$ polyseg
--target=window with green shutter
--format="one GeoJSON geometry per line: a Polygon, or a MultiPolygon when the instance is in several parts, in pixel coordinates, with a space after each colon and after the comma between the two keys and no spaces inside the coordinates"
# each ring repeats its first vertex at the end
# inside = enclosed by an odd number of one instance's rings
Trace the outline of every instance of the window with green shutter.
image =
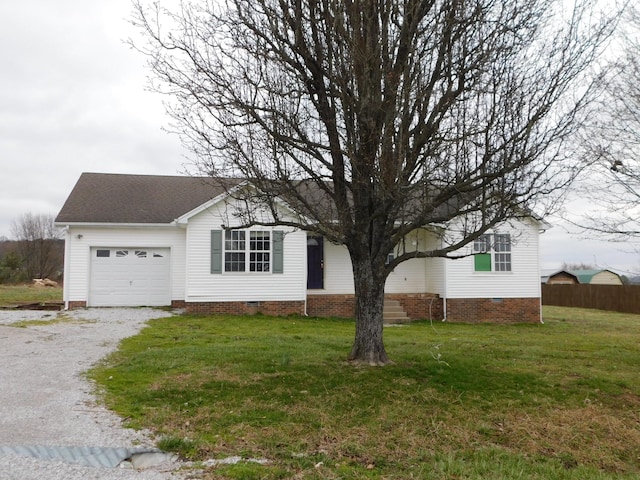
{"type": "Polygon", "coordinates": [[[222,274],[222,230],[211,230],[211,274],[222,274]]]}
{"type": "Polygon", "coordinates": [[[273,252],[273,267],[272,272],[275,274],[279,274],[283,273],[283,262],[284,252],[283,243],[284,235],[283,231],[273,231],[273,242],[272,246],[273,252]]]}
{"type": "Polygon", "coordinates": [[[491,271],[491,253],[480,253],[474,255],[475,271],[480,271],[484,272],[487,271],[491,271]]]}
{"type": "Polygon", "coordinates": [[[211,274],[221,274],[225,272],[270,273],[283,273],[283,231],[255,230],[225,230],[223,235],[223,230],[211,230],[211,274]]]}
{"type": "Polygon", "coordinates": [[[477,272],[507,272],[511,271],[511,243],[510,234],[496,234],[484,234],[478,237],[474,242],[474,270],[477,272]]]}

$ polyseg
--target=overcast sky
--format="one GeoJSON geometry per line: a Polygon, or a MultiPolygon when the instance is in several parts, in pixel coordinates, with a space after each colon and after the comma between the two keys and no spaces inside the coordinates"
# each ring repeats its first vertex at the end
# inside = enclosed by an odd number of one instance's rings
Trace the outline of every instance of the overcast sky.
{"type": "MultiPolygon", "coordinates": [[[[122,42],[135,33],[127,22],[131,12],[131,0],[4,0],[0,4],[0,236],[12,237],[10,223],[25,213],[57,214],[81,172],[135,173],[176,175],[184,170],[186,152],[181,148],[178,138],[160,130],[168,124],[159,96],[145,91],[147,73],[141,56],[122,42]]],[[[640,272],[640,256],[631,245],[611,244],[568,234],[557,220],[549,219],[555,226],[542,236],[542,269],[559,269],[563,261],[574,263],[582,262],[623,271],[640,272]]]]}

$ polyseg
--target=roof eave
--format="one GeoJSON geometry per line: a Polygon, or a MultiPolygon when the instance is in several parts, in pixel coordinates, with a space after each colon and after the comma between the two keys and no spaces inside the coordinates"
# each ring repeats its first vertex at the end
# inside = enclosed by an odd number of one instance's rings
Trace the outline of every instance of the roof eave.
{"type": "Polygon", "coordinates": [[[107,228],[121,227],[126,228],[175,228],[181,226],[175,221],[168,223],[137,223],[115,222],[70,222],[58,221],[53,223],[54,225],[61,228],[70,227],[68,228],[74,227],[107,228]]]}
{"type": "Polygon", "coordinates": [[[237,185],[211,199],[197,207],[175,219],[174,223],[178,225],[186,225],[191,218],[206,210],[212,206],[220,202],[224,199],[229,196],[234,192],[247,185],[248,181],[243,181],[237,185]]]}

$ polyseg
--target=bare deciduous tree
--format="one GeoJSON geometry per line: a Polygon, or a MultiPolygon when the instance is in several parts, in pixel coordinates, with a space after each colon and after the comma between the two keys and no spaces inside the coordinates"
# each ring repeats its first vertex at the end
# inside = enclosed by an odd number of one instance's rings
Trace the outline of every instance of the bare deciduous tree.
{"type": "Polygon", "coordinates": [[[581,262],[579,263],[573,263],[563,262],[561,266],[561,270],[569,271],[584,270],[598,270],[597,266],[593,264],[581,262]]]}
{"type": "Polygon", "coordinates": [[[62,260],[59,249],[56,244],[61,236],[60,229],[54,225],[55,215],[37,214],[26,213],[11,223],[12,234],[18,242],[18,252],[23,260],[26,277],[30,279],[54,277],[62,264],[62,260]]]}
{"type": "Polygon", "coordinates": [[[457,250],[508,218],[546,212],[576,172],[562,150],[565,140],[574,132],[576,121],[590,95],[589,68],[611,30],[613,21],[598,14],[589,0],[566,12],[562,3],[551,0],[498,1],[488,0],[229,0],[225,2],[182,2],[177,12],[136,4],[134,22],[144,33],[147,43],[135,47],[147,55],[154,77],[152,88],[168,94],[168,109],[183,140],[197,155],[197,169],[215,177],[245,177],[253,187],[232,192],[239,198],[261,203],[264,208],[236,212],[244,225],[260,224],[287,225],[318,233],[348,249],[352,263],[356,297],[356,330],[350,360],[382,365],[388,361],[383,342],[383,302],[386,277],[400,262],[419,257],[455,256],[457,250]],[[387,255],[411,233],[427,227],[451,232],[436,249],[419,246],[401,252],[389,263],[387,255]],[[285,202],[296,214],[283,216],[277,202],[285,202]],[[273,219],[258,217],[260,211],[269,211],[273,219]]]}
{"type": "Polygon", "coordinates": [[[584,218],[571,217],[569,221],[613,240],[626,241],[640,238],[640,8],[636,7],[627,12],[619,44],[621,55],[606,78],[606,86],[600,101],[595,103],[581,141],[585,163],[589,166],[581,184],[581,194],[591,201],[593,208],[584,218]]]}

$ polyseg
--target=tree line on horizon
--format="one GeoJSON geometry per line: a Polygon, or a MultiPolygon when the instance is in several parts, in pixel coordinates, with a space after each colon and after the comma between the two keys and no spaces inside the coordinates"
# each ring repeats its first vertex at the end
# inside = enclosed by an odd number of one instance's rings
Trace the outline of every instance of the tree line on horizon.
{"type": "Polygon", "coordinates": [[[54,215],[26,213],[11,223],[11,228],[14,239],[0,238],[0,284],[10,284],[29,283],[36,279],[48,279],[58,281],[62,278],[64,261],[64,241],[61,237],[60,229],[54,226],[54,215]]]}

